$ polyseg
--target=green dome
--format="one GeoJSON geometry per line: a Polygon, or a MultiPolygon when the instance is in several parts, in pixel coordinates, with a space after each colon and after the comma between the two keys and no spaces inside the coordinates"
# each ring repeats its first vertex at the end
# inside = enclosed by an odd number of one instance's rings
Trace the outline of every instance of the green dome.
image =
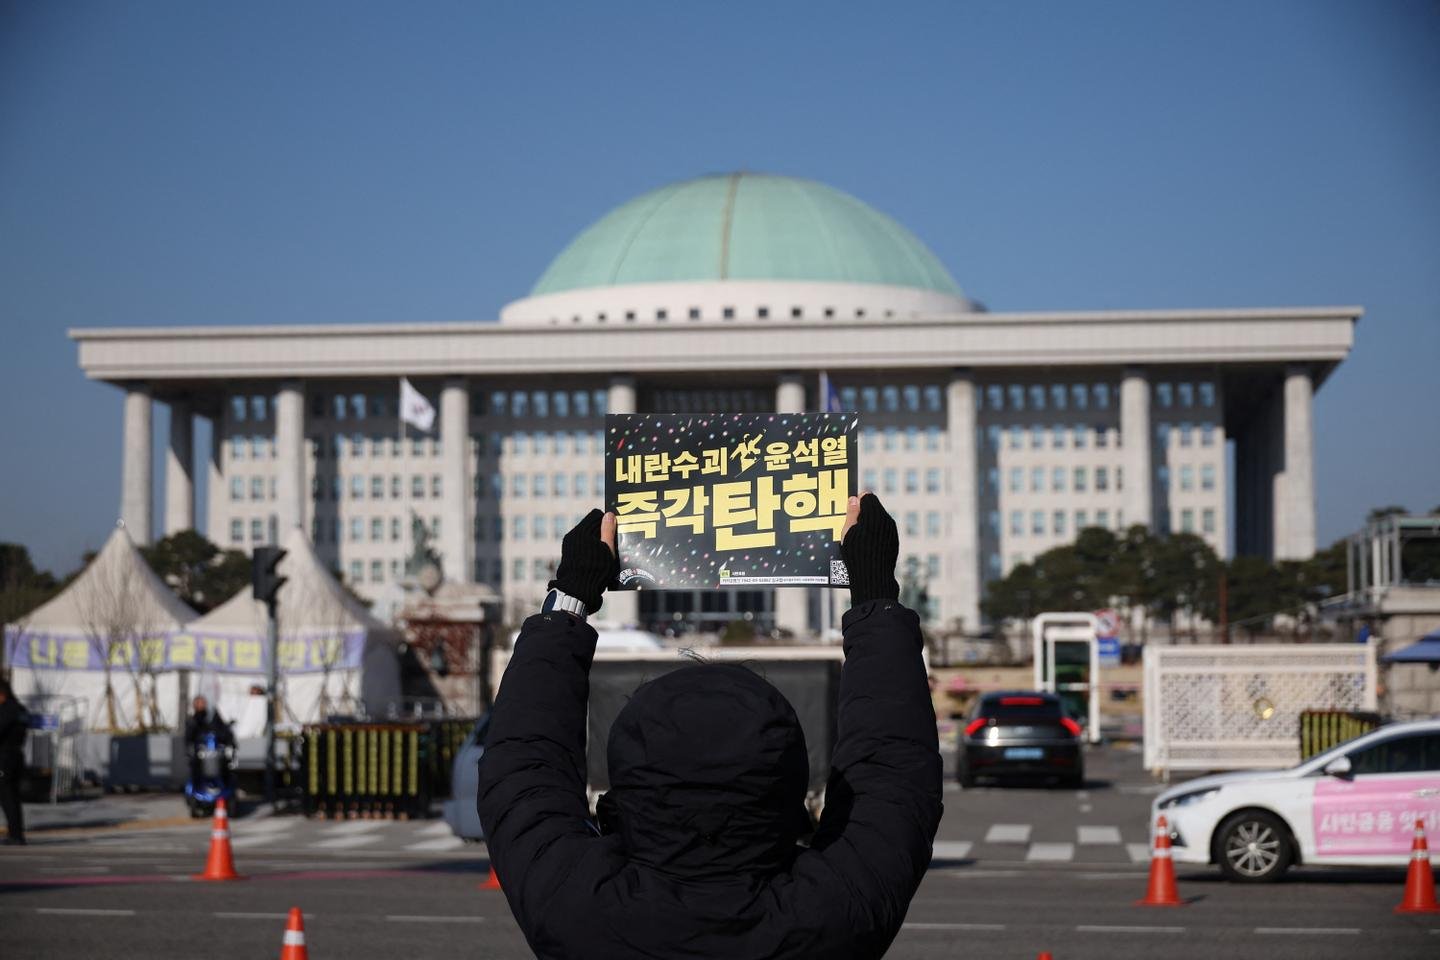
{"type": "Polygon", "coordinates": [[[913,234],[892,219],[843,192],[812,181],[780,176],[741,173],[707,176],[662,187],[623,204],[583,231],[557,256],[534,286],[532,296],[580,289],[642,283],[731,280],[847,282],[918,288],[959,296],[962,292],[939,261],[913,234]]]}

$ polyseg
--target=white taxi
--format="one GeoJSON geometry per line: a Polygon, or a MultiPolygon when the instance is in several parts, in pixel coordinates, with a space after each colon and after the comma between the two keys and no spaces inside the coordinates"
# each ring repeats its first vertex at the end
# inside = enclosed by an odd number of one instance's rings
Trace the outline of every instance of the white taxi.
{"type": "Polygon", "coordinates": [[[1183,863],[1216,864],[1229,879],[1246,882],[1275,881],[1293,864],[1352,866],[1405,866],[1409,860],[1416,819],[1423,819],[1428,835],[1440,836],[1440,719],[1387,725],[1284,770],[1240,772],[1195,778],[1165,791],[1153,803],[1152,820],[1165,815],[1171,834],[1173,860],[1183,863]]]}

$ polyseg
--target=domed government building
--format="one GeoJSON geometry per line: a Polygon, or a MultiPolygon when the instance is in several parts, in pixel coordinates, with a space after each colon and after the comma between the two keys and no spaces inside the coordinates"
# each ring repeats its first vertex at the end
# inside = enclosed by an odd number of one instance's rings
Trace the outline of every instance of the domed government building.
{"type": "MultiPolygon", "coordinates": [[[[860,420],[860,485],[879,493],[902,529],[902,562],[928,585],[931,622],[976,631],[984,583],[1090,526],[1195,532],[1223,553],[1299,559],[1315,551],[1312,395],[1351,348],[1359,307],[993,313],[968,296],[937,257],[905,227],[846,193],[804,179],[743,173],[702,177],[653,190],[608,212],[561,250],[525,297],[502,308],[498,322],[94,329],[72,330],[84,373],[124,391],[121,515],[137,541],[196,526],[221,545],[249,550],[301,526],[358,593],[376,598],[395,588],[411,550],[411,511],[429,527],[448,580],[491,584],[512,620],[535,609],[553,572],[562,533],[603,495],[602,417],[608,413],[819,410],[822,373],[860,420]],[[439,411],[432,431],[401,436],[397,404],[399,378],[408,377],[439,411]],[[162,518],[152,518],[152,412],[157,400],[170,408],[162,518]],[[195,472],[208,473],[207,517],[196,524],[195,472]],[[214,425],[210,450],[192,449],[196,416],[214,425]]],[[[816,590],[612,593],[602,618],[658,626],[677,620],[718,624],[740,617],[805,633],[821,623],[816,590]]]]}

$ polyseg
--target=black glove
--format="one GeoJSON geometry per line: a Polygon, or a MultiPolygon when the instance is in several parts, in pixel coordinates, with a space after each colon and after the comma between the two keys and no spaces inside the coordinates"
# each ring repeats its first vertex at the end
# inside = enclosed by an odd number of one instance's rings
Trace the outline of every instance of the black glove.
{"type": "Polygon", "coordinates": [[[861,498],[858,519],[842,541],[841,552],[848,573],[852,607],[874,600],[898,600],[899,586],[895,576],[899,547],[898,529],[895,522],[874,494],[868,493],[861,498]]]}
{"type": "Polygon", "coordinates": [[[560,562],[554,579],[549,582],[548,588],[559,590],[582,601],[591,616],[601,608],[603,592],[615,582],[620,570],[617,555],[599,538],[603,514],[600,509],[594,509],[563,537],[560,562]]]}

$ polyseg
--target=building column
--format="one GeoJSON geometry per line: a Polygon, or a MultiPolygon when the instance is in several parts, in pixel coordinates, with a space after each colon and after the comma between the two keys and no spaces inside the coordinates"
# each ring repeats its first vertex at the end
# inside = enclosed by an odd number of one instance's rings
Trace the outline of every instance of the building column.
{"type": "MultiPolygon", "coordinates": [[[[606,593],[598,619],[618,624],[636,624],[639,619],[638,592],[629,590],[613,590],[606,593]]],[[[613,414],[632,414],[636,412],[637,402],[636,382],[632,377],[616,376],[611,378],[608,389],[607,412],[613,414]]],[[[607,503],[603,506],[608,510],[611,505],[607,503]]]]}
{"type": "Polygon", "coordinates": [[[473,508],[474,499],[470,481],[470,437],[469,432],[470,396],[467,382],[462,378],[450,378],[443,383],[440,398],[440,422],[442,489],[442,526],[439,545],[445,579],[457,583],[468,583],[473,581],[474,555],[473,508]]]}
{"type": "Polygon", "coordinates": [[[223,470],[224,430],[224,417],[223,410],[210,417],[211,429],[210,447],[206,465],[207,487],[207,516],[205,534],[212,542],[225,548],[235,548],[236,544],[230,540],[222,518],[226,513],[222,505],[228,503],[229,494],[223,470]]]}
{"type": "MultiPolygon", "coordinates": [[[[809,610],[809,587],[780,587],[774,589],[774,610],[776,627],[789,630],[802,639],[810,633],[809,610]]],[[[804,381],[801,375],[796,373],[784,373],[778,378],[775,403],[777,413],[799,413],[805,411],[805,396],[804,381]]]]}
{"type": "Polygon", "coordinates": [[[1122,447],[1121,463],[1124,471],[1124,486],[1121,501],[1125,516],[1125,527],[1140,524],[1150,528],[1154,522],[1153,492],[1152,437],[1150,410],[1150,386],[1147,374],[1142,368],[1126,368],[1121,386],[1120,407],[1120,428],[1122,447]]]}
{"type": "Polygon", "coordinates": [[[277,469],[277,540],[282,544],[292,530],[305,524],[305,411],[303,382],[293,380],[282,382],[277,392],[274,411],[277,469]]]}
{"type": "Polygon", "coordinates": [[[193,454],[193,414],[190,402],[183,400],[170,401],[169,443],[166,460],[164,534],[168,536],[195,527],[194,459],[193,454]]]}
{"type": "Polygon", "coordinates": [[[1309,559],[1315,552],[1316,526],[1313,466],[1313,384],[1307,368],[1293,364],[1286,371],[1281,402],[1283,470],[1277,477],[1276,504],[1275,559],[1309,559]]]}
{"type": "Polygon", "coordinates": [[[149,385],[133,384],[126,388],[124,407],[120,518],[130,537],[138,545],[148,545],[151,540],[151,523],[153,484],[152,467],[152,425],[153,407],[149,385]]]}
{"type": "Polygon", "coordinates": [[[980,625],[979,607],[981,590],[980,573],[976,447],[976,405],[973,373],[968,370],[954,370],[947,388],[947,427],[954,499],[952,513],[954,520],[950,561],[957,604],[955,614],[962,622],[962,629],[969,634],[978,633],[980,625]]]}

